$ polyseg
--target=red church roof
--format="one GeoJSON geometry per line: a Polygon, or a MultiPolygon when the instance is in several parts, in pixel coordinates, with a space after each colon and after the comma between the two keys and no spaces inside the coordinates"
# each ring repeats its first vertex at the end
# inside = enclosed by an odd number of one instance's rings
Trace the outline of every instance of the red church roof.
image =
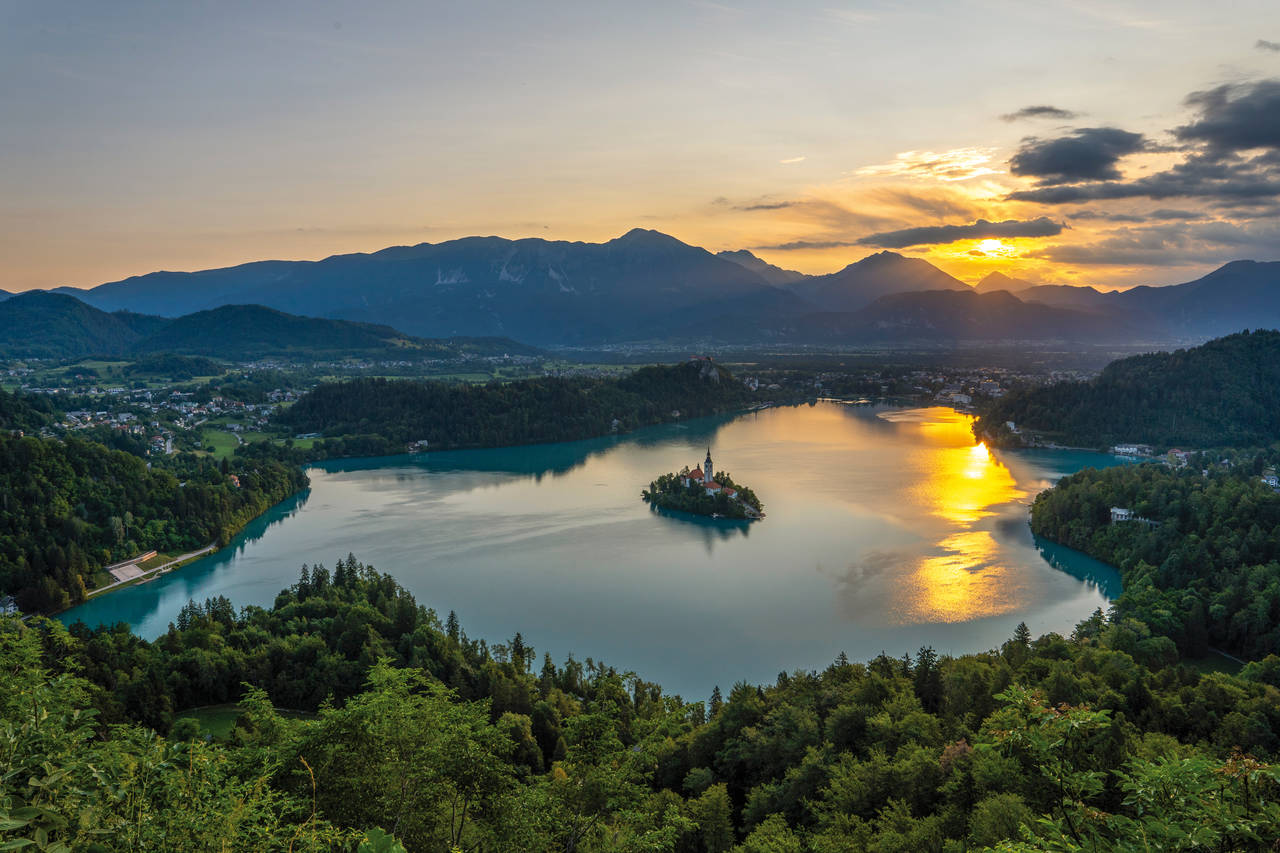
{"type": "Polygon", "coordinates": [[[700,481],[704,479],[704,474],[700,468],[695,468],[689,475],[690,479],[695,479],[700,481]]]}

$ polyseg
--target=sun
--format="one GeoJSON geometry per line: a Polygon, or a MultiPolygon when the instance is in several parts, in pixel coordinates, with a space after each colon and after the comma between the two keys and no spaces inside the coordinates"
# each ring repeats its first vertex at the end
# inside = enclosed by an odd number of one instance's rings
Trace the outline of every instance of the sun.
{"type": "Polygon", "coordinates": [[[1009,259],[1018,257],[1019,253],[1014,245],[998,238],[988,238],[976,241],[970,244],[972,248],[966,253],[970,256],[989,259],[1009,259]]]}

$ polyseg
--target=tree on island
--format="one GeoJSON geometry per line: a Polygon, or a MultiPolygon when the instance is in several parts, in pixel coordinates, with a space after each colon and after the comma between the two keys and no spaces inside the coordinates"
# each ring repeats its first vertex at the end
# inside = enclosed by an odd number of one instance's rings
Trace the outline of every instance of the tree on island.
{"type": "Polygon", "coordinates": [[[693,514],[740,519],[757,518],[763,513],[763,507],[757,496],[750,488],[734,482],[728,472],[717,472],[715,476],[719,488],[709,494],[707,485],[690,476],[691,472],[687,467],[678,472],[665,474],[651,482],[648,488],[642,491],[642,498],[654,506],[693,514]]]}

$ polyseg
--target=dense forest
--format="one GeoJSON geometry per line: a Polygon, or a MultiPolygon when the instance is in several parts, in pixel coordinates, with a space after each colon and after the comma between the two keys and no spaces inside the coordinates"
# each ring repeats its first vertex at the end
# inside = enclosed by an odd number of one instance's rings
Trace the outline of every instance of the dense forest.
{"type": "Polygon", "coordinates": [[[0,429],[12,432],[36,432],[52,423],[57,411],[47,396],[26,394],[20,392],[10,393],[0,387],[0,429]]]}
{"type": "Polygon", "coordinates": [[[686,486],[683,481],[690,473],[687,467],[680,472],[662,475],[650,483],[649,487],[642,491],[642,499],[656,507],[707,516],[716,515],[736,519],[748,518],[747,506],[758,514],[763,508],[760,500],[750,488],[734,482],[727,472],[720,471],[715,473],[715,479],[723,488],[710,496],[701,482],[695,481],[686,486]],[[738,493],[732,498],[726,493],[727,488],[734,490],[738,493]]]}
{"type": "Polygon", "coordinates": [[[148,462],[133,454],[74,437],[58,440],[0,433],[0,594],[14,594],[22,611],[56,611],[83,600],[99,568],[148,550],[177,554],[215,543],[224,544],[241,527],[273,504],[306,486],[306,476],[296,467],[269,460],[236,460],[234,467],[222,467],[210,459],[184,455],[148,462]]]}
{"type": "Polygon", "coordinates": [[[676,365],[644,367],[620,379],[579,379],[539,378],[481,385],[401,380],[361,379],[320,385],[278,416],[278,420],[298,433],[321,432],[326,436],[363,439],[362,449],[381,445],[385,452],[402,452],[407,443],[426,440],[432,449],[485,447],[574,440],[626,431],[674,419],[713,414],[743,408],[753,396],[723,368],[701,359],[676,365]]]}
{"type": "Polygon", "coordinates": [[[1070,446],[1107,448],[1118,443],[1137,442],[1161,448],[1180,447],[1266,446],[1280,438],[1280,331],[1253,331],[1226,336],[1195,348],[1130,357],[1109,364],[1096,379],[1084,382],[1068,382],[1015,390],[985,406],[974,428],[979,437],[1000,445],[1020,445],[1023,436],[1011,432],[1005,424],[1012,421],[1020,432],[1033,431],[1045,439],[1070,446]]]}
{"type": "Polygon", "coordinates": [[[774,684],[713,690],[709,701],[687,703],[651,683],[590,659],[556,664],[519,635],[493,648],[468,638],[451,613],[443,622],[386,576],[348,556],[333,568],[307,567],[270,609],[233,607],[224,599],[189,605],[166,634],[149,644],[120,627],[97,629],[0,619],[0,729],[8,772],[0,776],[0,843],[42,849],[537,851],[640,851],[769,853],[863,851],[1271,850],[1280,820],[1280,696],[1280,658],[1271,656],[1234,676],[1200,673],[1134,647],[1147,628],[1127,616],[1095,614],[1067,638],[1051,634],[1034,641],[1021,625],[1000,650],[950,659],[924,647],[916,655],[854,663],[840,655],[826,670],[780,673],[774,684]],[[238,698],[244,712],[228,737],[210,742],[183,709],[238,698]]]}
{"type": "Polygon", "coordinates": [[[1172,643],[1186,655],[1201,655],[1212,645],[1252,659],[1280,649],[1280,496],[1258,478],[1268,456],[1260,455],[1252,466],[1214,467],[1207,476],[1191,467],[1178,469],[1152,464],[1085,470],[1067,477],[1035,499],[1031,512],[1033,532],[1087,553],[1121,569],[1125,591],[1116,603],[1119,613],[1147,622],[1156,636],[1149,643],[1172,643]],[[1111,524],[1110,507],[1129,508],[1138,519],[1111,524]]]}

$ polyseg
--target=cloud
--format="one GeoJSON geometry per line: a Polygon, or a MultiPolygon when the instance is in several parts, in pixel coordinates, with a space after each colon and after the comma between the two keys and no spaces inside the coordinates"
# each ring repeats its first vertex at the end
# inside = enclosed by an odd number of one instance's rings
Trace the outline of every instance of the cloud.
{"type": "Polygon", "coordinates": [[[1091,210],[1080,210],[1069,215],[1074,220],[1096,220],[1121,223],[1144,223],[1152,221],[1183,220],[1194,220],[1207,218],[1209,214],[1203,212],[1165,208],[1161,208],[1144,213],[1132,213],[1091,210]]]}
{"type": "Polygon", "coordinates": [[[1280,52],[1280,42],[1269,41],[1264,39],[1260,39],[1255,42],[1255,47],[1262,50],[1276,52],[1280,52]]]}
{"type": "MultiPolygon", "coordinates": [[[[920,214],[935,219],[958,218],[974,220],[982,216],[985,211],[967,194],[950,188],[910,189],[894,187],[880,187],[869,190],[865,195],[868,200],[883,206],[905,209],[913,214],[920,214]]],[[[909,215],[903,218],[913,218],[909,215]]]]}
{"type": "Polygon", "coordinates": [[[779,163],[784,165],[795,164],[806,161],[806,156],[802,156],[790,158],[780,160],[779,163]]]}
{"type": "Polygon", "coordinates": [[[753,246],[752,249],[760,251],[818,250],[836,248],[844,248],[859,245],[858,241],[824,240],[812,241],[801,240],[781,244],[753,246]]]}
{"type": "Polygon", "coordinates": [[[1025,119],[1048,118],[1063,120],[1070,120],[1078,117],[1078,113],[1049,105],[1032,105],[1020,109],[1014,112],[1002,115],[1001,119],[1006,122],[1013,122],[1025,119]]]}
{"type": "Polygon", "coordinates": [[[781,201],[779,202],[759,202],[740,205],[734,205],[732,209],[740,211],[764,211],[784,209],[795,206],[798,202],[790,201],[781,201]]]}
{"type": "MultiPolygon", "coordinates": [[[[1010,162],[1013,174],[1033,174],[1041,178],[1036,188],[1010,193],[1007,200],[1054,204],[1078,203],[1083,201],[1147,197],[1156,200],[1180,197],[1209,199],[1215,207],[1247,208],[1270,204],[1280,193],[1280,79],[1219,86],[1189,95],[1184,102],[1197,111],[1191,122],[1174,129],[1173,134],[1184,146],[1184,159],[1166,170],[1129,181],[1121,181],[1113,165],[1118,157],[1114,148],[1094,158],[1095,168],[1069,170],[1045,155],[1048,146],[1064,142],[1031,140],[1010,162]]],[[[1125,134],[1132,139],[1140,138],[1138,134],[1125,134]]],[[[1124,148],[1123,137],[1116,140],[1124,148]]]]}
{"type": "Polygon", "coordinates": [[[1196,264],[1218,264],[1247,255],[1266,260],[1280,257],[1280,225],[1273,223],[1239,223],[1214,221],[1201,223],[1172,223],[1139,228],[1119,228],[1093,243],[1049,246],[1027,253],[1029,257],[1060,263],[1102,265],[1182,266],[1196,264]]]}
{"type": "Polygon", "coordinates": [[[897,154],[893,162],[862,167],[854,170],[853,174],[865,177],[901,176],[944,181],[961,181],[989,175],[1000,174],[1000,170],[989,167],[995,149],[989,148],[960,148],[939,153],[930,151],[908,151],[897,154]]]}
{"type": "Polygon", "coordinates": [[[1018,151],[1009,161],[1011,174],[1038,178],[1039,185],[1044,186],[1090,181],[1113,180],[1121,177],[1116,165],[1121,157],[1143,150],[1147,142],[1142,135],[1115,128],[1081,128],[1073,131],[1070,135],[1047,140],[1033,137],[1024,140],[1018,151]]]}
{"type": "Polygon", "coordinates": [[[1246,159],[1237,157],[1226,158],[1202,153],[1189,156],[1186,160],[1164,171],[1128,182],[1120,181],[1043,187],[1010,193],[1008,200],[1053,204],[1075,203],[1093,200],[1109,200],[1147,197],[1156,200],[1175,198],[1210,198],[1219,206],[1236,206],[1266,203],[1280,194],[1280,176],[1267,157],[1246,159]]]}
{"type": "Polygon", "coordinates": [[[923,226],[873,234],[858,240],[858,245],[892,248],[902,248],[919,245],[951,243],[967,239],[1048,237],[1058,235],[1064,230],[1064,226],[1045,217],[1032,220],[1007,220],[1000,222],[992,222],[982,219],[967,225],[923,226]]]}
{"type": "Polygon", "coordinates": [[[1198,108],[1200,113],[1196,120],[1175,130],[1175,134],[1181,141],[1205,143],[1211,152],[1220,153],[1245,151],[1259,148],[1280,149],[1280,80],[1264,80],[1246,84],[1231,84],[1192,94],[1185,99],[1188,105],[1198,108]]]}

